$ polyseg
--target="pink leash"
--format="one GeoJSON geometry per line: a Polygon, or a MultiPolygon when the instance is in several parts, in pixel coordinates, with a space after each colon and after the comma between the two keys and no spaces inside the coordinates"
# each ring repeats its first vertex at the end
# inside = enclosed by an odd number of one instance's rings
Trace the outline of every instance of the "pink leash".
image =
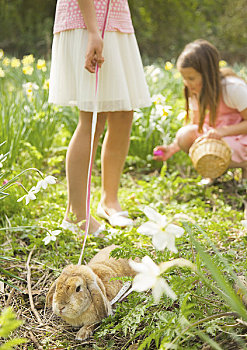
{"type": "MultiPolygon", "coordinates": [[[[87,182],[86,208],[86,216],[85,233],[84,237],[83,244],[78,264],[79,265],[81,264],[84,251],[87,237],[88,235],[90,219],[90,205],[91,183],[92,169],[93,161],[92,163],[93,157],[93,146],[96,127],[97,121],[97,107],[98,93],[99,69],[97,63],[96,65],[96,69],[95,76],[96,74],[95,92],[94,109],[92,121],[91,138],[91,142],[90,155],[88,171],[87,182]]],[[[107,0],[107,4],[102,31],[102,40],[104,37],[105,31],[107,24],[108,16],[109,18],[110,4],[111,0],[107,0]]]]}

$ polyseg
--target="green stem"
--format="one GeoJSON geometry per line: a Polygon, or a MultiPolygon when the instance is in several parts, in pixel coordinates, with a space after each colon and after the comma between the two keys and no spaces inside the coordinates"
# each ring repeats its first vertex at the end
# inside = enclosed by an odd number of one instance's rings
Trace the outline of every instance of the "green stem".
{"type": "Polygon", "coordinates": [[[10,227],[0,228],[0,231],[6,231],[4,230],[13,231],[23,229],[33,228],[37,228],[47,231],[49,234],[50,232],[50,230],[44,227],[34,225],[32,226],[24,226],[10,227]]]}
{"type": "Polygon", "coordinates": [[[198,272],[196,265],[194,264],[190,261],[186,259],[182,258],[178,258],[173,260],[161,263],[159,266],[161,273],[162,273],[169,269],[169,268],[176,267],[186,267],[190,268],[193,272],[198,272]]]}
{"type": "Polygon", "coordinates": [[[9,188],[12,183],[23,174],[28,171],[33,170],[38,172],[38,174],[42,177],[40,178],[44,178],[44,177],[41,171],[36,168],[29,168],[24,170],[20,173],[21,174],[16,175],[13,179],[9,180],[6,184],[0,187],[2,191],[3,190],[9,188]]]}
{"type": "Polygon", "coordinates": [[[15,185],[18,185],[22,187],[26,193],[29,193],[28,190],[24,187],[25,186],[20,183],[15,182],[13,183],[12,183],[8,186],[5,188],[5,190],[15,185]]]}

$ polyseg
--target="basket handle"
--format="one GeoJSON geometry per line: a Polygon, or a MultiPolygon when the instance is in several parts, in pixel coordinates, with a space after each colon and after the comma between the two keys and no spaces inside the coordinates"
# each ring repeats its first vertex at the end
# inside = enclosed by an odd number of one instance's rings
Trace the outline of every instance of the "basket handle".
{"type": "Polygon", "coordinates": [[[206,139],[204,136],[200,136],[197,138],[196,139],[193,143],[194,144],[200,143],[202,141],[206,139]]]}

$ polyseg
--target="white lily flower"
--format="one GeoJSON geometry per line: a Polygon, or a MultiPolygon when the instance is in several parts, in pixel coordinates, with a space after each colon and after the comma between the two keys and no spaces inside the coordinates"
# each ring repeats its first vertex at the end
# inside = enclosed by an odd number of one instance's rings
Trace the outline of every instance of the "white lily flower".
{"type": "Polygon", "coordinates": [[[246,228],[247,228],[247,220],[241,220],[241,224],[246,228]]]}
{"type": "Polygon", "coordinates": [[[43,240],[46,246],[48,244],[52,241],[56,241],[56,236],[60,234],[61,230],[55,230],[53,231],[49,232],[48,231],[46,236],[43,240]]]}
{"type": "Polygon", "coordinates": [[[46,189],[49,183],[50,184],[55,184],[56,182],[56,178],[54,176],[48,175],[50,176],[47,176],[43,179],[39,181],[38,182],[36,186],[37,191],[39,191],[41,188],[46,189]]]}
{"type": "MultiPolygon", "coordinates": [[[[165,96],[161,94],[156,94],[158,95],[153,95],[151,98],[152,102],[153,102],[157,105],[165,105],[166,101],[166,97],[165,96]]],[[[156,70],[154,71],[155,73],[156,76],[156,72],[157,72],[156,70]]]]}
{"type": "Polygon", "coordinates": [[[146,206],[143,211],[150,221],[146,222],[137,229],[137,232],[147,235],[152,236],[152,242],[154,246],[157,250],[163,250],[166,248],[175,253],[177,253],[177,249],[175,245],[175,238],[183,236],[184,230],[182,227],[172,224],[168,223],[166,216],[160,214],[150,207],[146,206]]]}
{"type": "Polygon", "coordinates": [[[40,87],[36,84],[31,82],[27,82],[27,83],[22,84],[22,88],[23,87],[25,91],[27,91],[31,89],[38,90],[39,88],[40,87]]]}
{"type": "Polygon", "coordinates": [[[152,288],[152,292],[155,302],[159,301],[163,293],[166,293],[170,297],[175,300],[176,299],[176,295],[164,279],[165,278],[160,277],[161,271],[158,265],[157,266],[149,256],[145,256],[140,263],[132,261],[129,262],[130,266],[139,273],[133,279],[132,289],[138,292],[142,292],[152,288]]]}
{"type": "Polygon", "coordinates": [[[17,202],[19,202],[23,200],[24,198],[26,201],[26,205],[29,204],[29,203],[31,200],[35,200],[36,198],[35,194],[39,191],[36,190],[36,187],[32,187],[29,192],[22,197],[17,200],[17,202]]]}

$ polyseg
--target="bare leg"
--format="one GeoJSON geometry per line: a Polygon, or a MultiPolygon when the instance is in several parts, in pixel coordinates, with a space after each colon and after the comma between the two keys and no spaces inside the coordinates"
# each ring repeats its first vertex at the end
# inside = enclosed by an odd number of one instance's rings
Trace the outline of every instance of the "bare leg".
{"type": "MultiPolygon", "coordinates": [[[[68,204],[65,218],[68,220],[69,213],[72,212],[75,216],[75,223],[85,219],[86,215],[86,200],[87,178],[90,150],[92,116],[92,112],[86,112],[80,111],[78,125],[70,142],[67,153],[66,162],[66,169],[68,192],[68,204]]],[[[106,119],[106,113],[100,113],[98,118],[95,135],[93,154],[95,157],[96,150],[101,133],[103,132],[106,119]]],[[[100,225],[95,219],[91,218],[90,223],[89,232],[95,232],[100,225]]]]}
{"type": "Polygon", "coordinates": [[[133,118],[133,111],[124,111],[120,112],[115,112],[109,113],[107,118],[108,126],[107,132],[103,143],[101,161],[102,159],[102,195],[101,202],[104,209],[109,216],[117,212],[122,210],[118,200],[118,192],[120,181],[120,179],[124,164],[129,148],[131,127],[133,118]]]}
{"type": "Polygon", "coordinates": [[[187,153],[188,153],[190,148],[193,143],[200,135],[198,132],[198,126],[196,125],[187,125],[178,130],[176,137],[177,143],[180,149],[187,153]]]}

